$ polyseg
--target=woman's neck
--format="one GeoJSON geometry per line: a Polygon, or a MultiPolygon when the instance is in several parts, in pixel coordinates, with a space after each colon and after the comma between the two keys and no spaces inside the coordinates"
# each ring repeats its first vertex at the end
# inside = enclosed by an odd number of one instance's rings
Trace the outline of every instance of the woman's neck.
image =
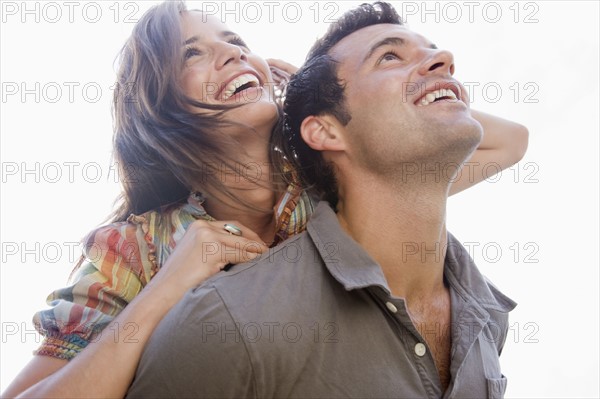
{"type": "Polygon", "coordinates": [[[279,194],[275,188],[279,185],[274,181],[269,154],[269,148],[263,144],[254,148],[246,148],[245,156],[234,164],[234,170],[229,169],[221,171],[220,176],[221,181],[235,198],[232,198],[221,192],[215,193],[205,193],[207,198],[204,204],[206,211],[217,220],[235,221],[252,230],[266,243],[270,244],[274,239],[276,222],[273,209],[276,203],[279,194]]]}
{"type": "Polygon", "coordinates": [[[252,230],[268,245],[273,242],[275,234],[275,216],[273,210],[276,200],[274,191],[265,192],[265,190],[259,190],[266,194],[263,199],[258,199],[258,193],[254,192],[251,194],[247,193],[242,196],[245,203],[237,202],[231,205],[232,199],[222,200],[215,198],[208,198],[205,204],[206,211],[213,217],[218,220],[227,221],[241,225],[252,230]],[[259,209],[250,208],[255,207],[259,209]]]}

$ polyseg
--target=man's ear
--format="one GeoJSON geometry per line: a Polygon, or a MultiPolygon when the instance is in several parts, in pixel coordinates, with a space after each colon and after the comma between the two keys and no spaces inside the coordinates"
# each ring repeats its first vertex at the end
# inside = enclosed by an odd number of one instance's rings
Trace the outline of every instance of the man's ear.
{"type": "Polygon", "coordinates": [[[335,117],[330,115],[324,115],[316,116],[312,115],[305,118],[300,127],[302,137],[308,146],[317,151],[341,151],[345,149],[345,145],[342,134],[341,134],[343,127],[335,117]]]}

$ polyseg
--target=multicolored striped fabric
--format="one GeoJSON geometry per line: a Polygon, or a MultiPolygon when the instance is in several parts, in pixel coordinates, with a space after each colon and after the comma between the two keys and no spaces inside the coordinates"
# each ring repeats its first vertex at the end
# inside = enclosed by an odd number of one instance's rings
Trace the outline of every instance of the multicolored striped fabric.
{"type": "MultiPolygon", "coordinates": [[[[50,356],[69,360],[75,356],[102,332],[105,328],[144,287],[159,270],[183,236],[188,226],[198,219],[214,220],[202,207],[203,198],[197,194],[192,194],[185,205],[167,212],[150,211],[142,215],[131,215],[126,222],[114,223],[94,230],[84,240],[83,253],[70,278],[70,286],[51,292],[46,301],[52,308],[35,313],[33,320],[37,330],[46,338],[33,354],[50,356]]],[[[277,219],[277,231],[274,245],[304,230],[308,219],[313,210],[313,202],[306,192],[291,184],[275,208],[277,219]]]]}

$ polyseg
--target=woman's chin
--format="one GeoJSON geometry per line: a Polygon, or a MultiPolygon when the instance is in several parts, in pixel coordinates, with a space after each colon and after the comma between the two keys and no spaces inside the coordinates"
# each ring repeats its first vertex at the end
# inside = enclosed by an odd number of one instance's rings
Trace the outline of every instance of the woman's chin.
{"type": "Polygon", "coordinates": [[[234,122],[248,126],[250,128],[258,130],[266,130],[269,134],[277,122],[279,115],[278,106],[273,102],[261,100],[254,102],[249,102],[237,108],[227,111],[226,118],[234,122]]]}

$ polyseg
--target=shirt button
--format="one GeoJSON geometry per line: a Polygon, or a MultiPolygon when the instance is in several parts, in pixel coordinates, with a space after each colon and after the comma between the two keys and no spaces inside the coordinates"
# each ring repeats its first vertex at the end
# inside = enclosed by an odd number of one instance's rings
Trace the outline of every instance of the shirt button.
{"type": "Polygon", "coordinates": [[[417,356],[421,357],[425,355],[426,351],[426,346],[422,343],[418,343],[415,345],[415,349],[414,349],[417,356]]]}
{"type": "Polygon", "coordinates": [[[397,309],[395,305],[390,302],[386,302],[386,307],[393,313],[397,313],[397,309]]]}

